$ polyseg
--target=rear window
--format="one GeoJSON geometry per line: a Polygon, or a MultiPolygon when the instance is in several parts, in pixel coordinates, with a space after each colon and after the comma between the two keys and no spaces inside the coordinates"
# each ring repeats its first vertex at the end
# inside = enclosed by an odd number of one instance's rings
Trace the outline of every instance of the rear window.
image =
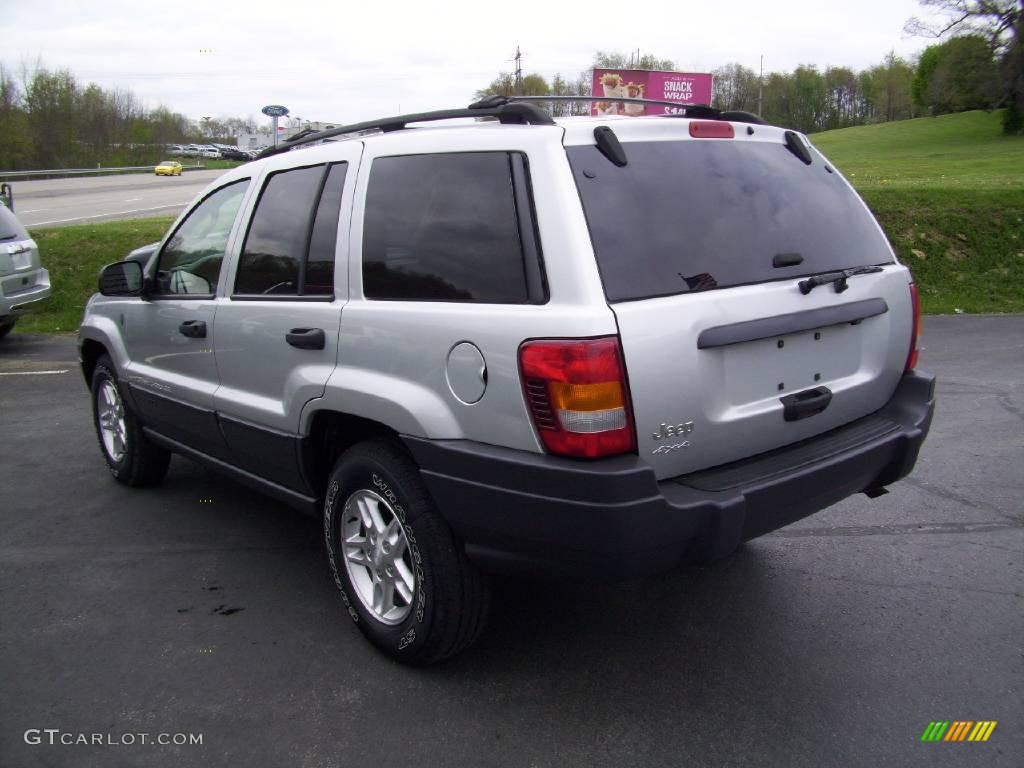
{"type": "Polygon", "coordinates": [[[18,241],[30,239],[27,232],[14,215],[4,204],[0,203],[0,241],[18,241]]]}
{"type": "Polygon", "coordinates": [[[567,151],[585,211],[607,298],[611,301],[623,301],[761,282],[860,266],[890,263],[892,259],[886,240],[855,194],[818,158],[808,167],[779,142],[676,141],[624,143],[628,164],[617,168],[593,146],[568,147],[567,151]],[[795,253],[802,259],[796,266],[773,267],[777,255],[784,262],[796,261],[795,253]]]}
{"type": "Polygon", "coordinates": [[[0,203],[0,241],[29,240],[29,234],[22,225],[7,208],[3,203],[0,203]]]}

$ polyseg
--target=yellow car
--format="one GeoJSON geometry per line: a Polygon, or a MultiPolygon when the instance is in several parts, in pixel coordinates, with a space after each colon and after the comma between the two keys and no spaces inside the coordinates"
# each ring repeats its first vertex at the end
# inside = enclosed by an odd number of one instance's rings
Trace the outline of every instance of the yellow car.
{"type": "Polygon", "coordinates": [[[174,161],[163,161],[155,167],[155,175],[180,176],[182,172],[182,167],[181,163],[174,161]]]}

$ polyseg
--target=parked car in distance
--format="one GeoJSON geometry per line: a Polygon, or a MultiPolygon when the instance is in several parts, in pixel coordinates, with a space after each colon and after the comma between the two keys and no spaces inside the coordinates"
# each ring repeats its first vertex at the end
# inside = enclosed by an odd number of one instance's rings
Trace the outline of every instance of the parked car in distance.
{"type": "Polygon", "coordinates": [[[221,159],[221,151],[211,146],[207,146],[201,148],[196,155],[201,158],[212,159],[221,159]]]}
{"type": "Polygon", "coordinates": [[[221,149],[221,155],[223,159],[233,160],[248,161],[252,159],[249,154],[238,148],[227,147],[221,149]]]}
{"type": "Polygon", "coordinates": [[[41,265],[38,246],[13,213],[4,205],[0,205],[0,339],[9,334],[14,327],[19,317],[37,307],[50,296],[51,288],[49,272],[41,265]]]}
{"type": "Polygon", "coordinates": [[[933,414],[935,378],[917,368],[920,317],[916,285],[857,192],[806,137],[748,115],[702,108],[693,116],[559,119],[533,104],[492,97],[471,108],[380,120],[381,134],[357,136],[317,135],[224,173],[194,199],[161,241],[105,268],[79,328],[80,357],[105,470],[126,486],[156,485],[164,477],[173,451],[318,517],[340,605],[371,644],[401,663],[424,664],[457,654],[478,638],[486,619],[490,574],[577,579],[629,578],[665,572],[692,558],[717,560],[751,540],[861,492],[873,498],[913,470],[933,414]],[[489,122],[445,124],[450,118],[487,117],[489,122]],[[436,122],[428,131],[406,123],[436,122]]]}
{"type": "Polygon", "coordinates": [[[166,145],[165,149],[168,154],[172,156],[182,156],[184,153],[184,148],[180,145],[174,144],[166,145]]]}
{"type": "Polygon", "coordinates": [[[158,164],[155,168],[155,175],[160,176],[180,176],[182,173],[182,164],[176,161],[166,160],[158,164]]]}

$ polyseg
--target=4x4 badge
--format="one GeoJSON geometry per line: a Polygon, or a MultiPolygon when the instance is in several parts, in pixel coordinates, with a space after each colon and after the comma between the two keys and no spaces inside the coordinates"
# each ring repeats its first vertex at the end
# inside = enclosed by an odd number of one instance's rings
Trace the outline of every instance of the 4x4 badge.
{"type": "Polygon", "coordinates": [[[682,441],[684,442],[673,444],[663,444],[659,446],[652,451],[652,455],[668,454],[674,451],[690,447],[690,441],[682,441]]]}
{"type": "Polygon", "coordinates": [[[674,425],[669,425],[662,423],[658,432],[652,433],[652,439],[657,440],[670,437],[680,437],[692,433],[694,429],[694,421],[687,422],[674,425]]]}

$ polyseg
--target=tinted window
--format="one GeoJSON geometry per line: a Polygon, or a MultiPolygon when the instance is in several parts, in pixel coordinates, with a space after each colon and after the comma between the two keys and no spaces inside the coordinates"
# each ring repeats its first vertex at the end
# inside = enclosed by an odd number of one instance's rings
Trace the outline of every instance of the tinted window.
{"type": "Polygon", "coordinates": [[[340,208],[347,166],[346,162],[332,165],[319,202],[311,236],[303,290],[304,294],[333,295],[335,254],[340,208]]]}
{"type": "Polygon", "coordinates": [[[368,298],[511,303],[527,302],[527,286],[508,153],[491,152],[427,155],[380,158],[373,162],[367,194],[363,246],[363,273],[364,293],[368,298]]]}
{"type": "Polygon", "coordinates": [[[682,293],[817,273],[836,269],[892,262],[890,250],[870,214],[836,174],[828,172],[820,159],[807,166],[778,142],[700,141],[625,143],[628,165],[616,168],[592,146],[568,148],[569,159],[580,191],[607,297],[613,301],[682,293]],[[803,261],[796,266],[773,268],[773,258],[780,254],[799,254],[803,261]]]}
{"type": "Polygon", "coordinates": [[[168,241],[160,254],[157,275],[157,291],[162,294],[179,295],[209,295],[215,291],[229,236],[249,181],[244,180],[219,189],[206,197],[194,208],[168,241]]]}
{"type": "Polygon", "coordinates": [[[273,174],[266,183],[254,213],[243,248],[236,278],[235,294],[294,295],[299,293],[301,262],[305,255],[311,213],[321,185],[324,169],[323,165],[284,171],[273,174]]]}

